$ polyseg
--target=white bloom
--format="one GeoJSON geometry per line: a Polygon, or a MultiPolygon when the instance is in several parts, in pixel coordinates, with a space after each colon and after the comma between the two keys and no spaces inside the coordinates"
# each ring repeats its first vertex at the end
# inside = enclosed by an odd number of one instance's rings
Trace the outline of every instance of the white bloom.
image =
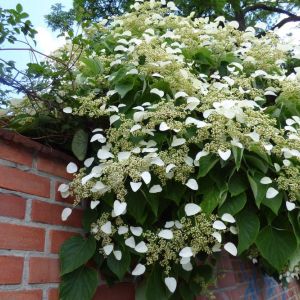
{"type": "Polygon", "coordinates": [[[175,278],[173,277],[166,277],[165,280],[164,280],[167,287],[171,293],[174,293],[176,289],[177,285],[177,282],[175,278]]]}
{"type": "Polygon", "coordinates": [[[185,205],[185,212],[187,216],[192,216],[198,214],[200,211],[201,213],[201,207],[198,205],[194,203],[189,203],[185,205]]]}

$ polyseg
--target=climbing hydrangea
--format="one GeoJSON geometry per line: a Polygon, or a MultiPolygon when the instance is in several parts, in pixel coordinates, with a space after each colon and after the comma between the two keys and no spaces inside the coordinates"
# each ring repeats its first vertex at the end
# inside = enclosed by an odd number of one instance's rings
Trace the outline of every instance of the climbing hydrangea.
{"type": "MultiPolygon", "coordinates": [[[[151,289],[155,287],[160,295],[178,294],[183,298],[203,292],[202,288],[207,286],[213,256],[223,249],[233,255],[244,255],[266,267],[272,275],[287,274],[291,256],[299,255],[300,145],[300,118],[297,110],[300,104],[299,70],[289,74],[286,69],[288,60],[296,59],[293,48],[283,44],[273,31],[257,38],[255,27],[240,31],[237,22],[226,22],[222,16],[210,23],[207,18],[180,17],[174,2],[136,1],[131,12],[99,23],[87,29],[85,33],[88,42],[76,67],[76,90],[72,92],[73,102],[63,109],[65,113],[88,118],[94,124],[89,135],[88,155],[80,170],[72,162],[66,169],[75,176],[73,182],[59,186],[63,197],[75,196],[75,206],[85,199],[91,200],[85,223],[85,228],[97,242],[96,254],[100,269],[106,277],[120,280],[128,273],[145,278],[144,292],[147,299],[151,299],[151,289]]],[[[61,213],[64,220],[71,214],[68,208],[61,213]]]]}

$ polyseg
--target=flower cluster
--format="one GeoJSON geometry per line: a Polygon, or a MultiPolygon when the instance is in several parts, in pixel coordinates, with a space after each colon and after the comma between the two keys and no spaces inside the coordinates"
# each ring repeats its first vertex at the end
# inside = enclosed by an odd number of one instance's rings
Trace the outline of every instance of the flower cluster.
{"type": "MultiPolygon", "coordinates": [[[[262,256],[278,273],[289,265],[289,256],[300,250],[297,242],[299,225],[295,216],[298,212],[300,195],[300,119],[289,106],[288,98],[300,102],[298,72],[288,75],[285,66],[288,58],[294,56],[293,49],[283,45],[274,33],[268,31],[263,37],[257,38],[255,28],[247,28],[245,32],[238,30],[237,22],[226,22],[221,16],[211,23],[206,18],[180,17],[173,2],[146,1],[136,1],[130,13],[104,21],[86,30],[86,36],[91,41],[83,53],[84,59],[77,66],[78,77],[77,94],[72,105],[64,108],[64,113],[87,117],[96,120],[96,126],[92,128],[88,157],[80,171],[74,163],[68,164],[67,171],[76,175],[70,186],[63,184],[60,188],[63,197],[73,194],[77,202],[90,198],[90,209],[97,211],[97,217],[91,224],[90,232],[98,242],[100,254],[106,259],[115,259],[122,264],[125,256],[130,258],[127,270],[134,276],[150,273],[158,265],[164,275],[163,280],[169,292],[174,293],[183,272],[192,272],[198,255],[208,257],[223,249],[234,255],[255,250],[257,263],[262,256]],[[271,249],[278,240],[288,244],[288,252],[278,244],[278,251],[284,253],[279,262],[271,249]],[[101,64],[99,76],[87,71],[92,62],[101,64]]],[[[72,213],[68,207],[62,214],[64,220],[72,213]]]]}

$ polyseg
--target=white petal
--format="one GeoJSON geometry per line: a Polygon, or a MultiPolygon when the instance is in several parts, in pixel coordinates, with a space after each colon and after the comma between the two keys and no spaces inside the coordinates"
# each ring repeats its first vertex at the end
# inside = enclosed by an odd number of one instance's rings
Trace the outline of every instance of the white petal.
{"type": "Polygon", "coordinates": [[[135,276],[139,276],[143,274],[145,272],[146,268],[144,265],[140,264],[138,264],[132,272],[132,275],[135,276]]]}
{"type": "Polygon", "coordinates": [[[277,196],[279,193],[277,190],[272,187],[268,188],[266,195],[266,197],[267,199],[271,199],[277,196]]]}
{"type": "Polygon", "coordinates": [[[141,253],[146,253],[148,251],[148,247],[146,245],[144,241],[142,241],[136,245],[134,249],[135,249],[136,252],[141,253]]]}
{"type": "Polygon", "coordinates": [[[98,205],[100,202],[101,201],[91,201],[90,203],[90,207],[91,209],[95,209],[98,205]]]}
{"type": "Polygon", "coordinates": [[[130,185],[133,192],[135,192],[139,190],[142,185],[142,182],[130,182],[130,185]]]}
{"type": "Polygon", "coordinates": [[[159,130],[162,131],[166,131],[170,129],[170,127],[164,122],[162,122],[159,127],[159,130]]]}
{"type": "Polygon", "coordinates": [[[177,282],[175,278],[173,277],[166,277],[165,280],[164,280],[167,287],[171,293],[174,293],[176,289],[177,285],[177,282]]]}
{"type": "Polygon", "coordinates": [[[100,160],[101,159],[105,160],[109,158],[113,158],[115,156],[107,150],[104,149],[100,149],[97,154],[97,156],[100,160]]]}
{"type": "Polygon", "coordinates": [[[208,152],[203,150],[199,152],[198,152],[195,158],[196,162],[197,161],[201,159],[201,157],[205,157],[206,156],[210,153],[208,152]]]}
{"type": "Polygon", "coordinates": [[[222,215],[221,219],[226,222],[233,223],[235,223],[235,219],[231,214],[227,213],[226,213],[222,215]]]}
{"type": "Polygon", "coordinates": [[[218,230],[222,230],[226,229],[226,225],[221,221],[218,220],[213,223],[213,228],[218,230]]]}
{"type": "Polygon", "coordinates": [[[62,193],[65,193],[69,191],[69,185],[64,183],[62,184],[58,187],[58,191],[62,193]]]}
{"type": "Polygon", "coordinates": [[[185,212],[187,216],[192,216],[198,214],[200,211],[201,213],[201,207],[198,205],[194,203],[189,203],[185,205],[185,212]]]}
{"type": "Polygon", "coordinates": [[[266,184],[264,185],[271,184],[272,183],[272,179],[268,177],[263,177],[260,181],[261,184],[266,184]]]}
{"type": "Polygon", "coordinates": [[[169,173],[172,169],[176,167],[177,166],[173,164],[169,164],[166,168],[166,173],[169,173]]]}
{"type": "Polygon", "coordinates": [[[164,95],[164,91],[160,90],[156,88],[152,88],[154,89],[151,89],[150,93],[151,93],[158,95],[161,99],[164,95]]]}
{"type": "Polygon", "coordinates": [[[186,143],[186,140],[183,138],[178,138],[174,136],[173,137],[173,141],[172,139],[171,147],[176,147],[182,145],[186,143]]]}
{"type": "Polygon", "coordinates": [[[166,222],[164,227],[167,228],[172,228],[175,224],[175,222],[173,221],[170,221],[166,222]]]}
{"type": "Polygon", "coordinates": [[[171,230],[165,229],[163,230],[161,230],[158,234],[158,236],[164,239],[170,240],[173,239],[173,232],[171,230]]]}
{"type": "Polygon", "coordinates": [[[133,126],[130,130],[131,134],[132,133],[142,128],[142,126],[138,124],[137,124],[133,126]]]}
{"type": "Polygon", "coordinates": [[[237,249],[235,245],[233,243],[229,242],[224,245],[224,249],[232,255],[235,256],[237,255],[237,249]]]}
{"type": "Polygon", "coordinates": [[[222,237],[220,233],[219,232],[215,232],[212,234],[213,238],[214,236],[216,240],[220,243],[221,243],[222,239],[222,237]]]}
{"type": "Polygon", "coordinates": [[[193,253],[191,247],[186,247],[184,248],[180,251],[179,256],[187,258],[185,257],[192,257],[193,255],[193,253]]]}
{"type": "Polygon", "coordinates": [[[116,121],[120,119],[120,116],[118,115],[114,115],[110,117],[110,125],[111,125],[116,122],[116,121]]]}
{"type": "Polygon", "coordinates": [[[225,161],[229,159],[231,155],[231,150],[229,149],[225,151],[219,150],[218,151],[219,156],[225,161]]]}
{"type": "Polygon", "coordinates": [[[84,166],[88,168],[89,167],[91,166],[94,160],[94,157],[93,157],[86,159],[84,162],[84,166]]]}
{"type": "Polygon", "coordinates": [[[130,229],[133,235],[137,236],[141,236],[142,232],[143,234],[143,229],[140,227],[136,227],[130,226],[130,229]]]}
{"type": "Polygon", "coordinates": [[[125,151],[123,152],[119,152],[118,155],[118,160],[120,161],[124,161],[130,158],[131,154],[131,152],[125,151]]]}
{"type": "Polygon", "coordinates": [[[71,114],[72,112],[72,108],[70,107],[65,107],[64,109],[63,107],[63,112],[67,114],[71,114]]]}
{"type": "Polygon", "coordinates": [[[127,75],[135,75],[139,73],[137,69],[132,69],[125,74],[127,75]]]}
{"type": "Polygon", "coordinates": [[[295,203],[294,202],[286,201],[286,207],[288,211],[291,211],[295,209],[296,207],[295,203]]]}
{"type": "Polygon", "coordinates": [[[164,166],[164,162],[158,157],[156,157],[151,160],[151,164],[153,164],[159,166],[164,166]]]}
{"type": "Polygon", "coordinates": [[[191,263],[189,262],[185,264],[181,264],[183,269],[184,269],[184,270],[189,272],[193,270],[193,267],[191,263]]]}
{"type": "Polygon", "coordinates": [[[109,221],[107,222],[103,225],[102,225],[100,229],[105,233],[107,234],[111,234],[112,233],[111,222],[109,221]]]}
{"type": "Polygon", "coordinates": [[[151,181],[151,174],[147,171],[146,171],[142,173],[141,176],[141,177],[145,183],[145,184],[149,184],[151,181]]]}
{"type": "Polygon", "coordinates": [[[98,133],[98,134],[93,135],[90,141],[91,143],[97,141],[101,143],[105,143],[106,141],[106,139],[102,134],[98,133]]]}
{"type": "Polygon", "coordinates": [[[212,252],[220,252],[221,250],[221,244],[220,243],[216,243],[212,248],[212,252]]]}
{"type": "Polygon", "coordinates": [[[113,252],[114,256],[115,256],[116,260],[120,261],[122,258],[122,252],[118,250],[117,250],[113,252]]]}
{"type": "Polygon", "coordinates": [[[182,229],[183,227],[183,226],[177,219],[175,222],[175,227],[178,229],[182,229]]]}
{"type": "Polygon", "coordinates": [[[78,168],[76,164],[72,162],[70,162],[67,166],[66,171],[68,172],[66,173],[72,174],[78,171],[78,168]]]}
{"type": "Polygon", "coordinates": [[[107,256],[110,255],[113,250],[113,245],[111,244],[109,245],[107,245],[103,247],[103,250],[104,252],[107,256]]]}
{"type": "Polygon", "coordinates": [[[230,230],[231,233],[236,235],[237,233],[238,235],[238,231],[236,227],[234,226],[230,226],[229,230],[230,230]]]}
{"type": "Polygon", "coordinates": [[[151,187],[149,191],[149,193],[160,193],[162,191],[162,187],[159,185],[155,185],[151,187]]]}
{"type": "Polygon", "coordinates": [[[251,132],[251,133],[245,135],[248,136],[255,142],[259,142],[260,138],[260,135],[259,134],[255,132],[251,132]]]}
{"type": "Polygon", "coordinates": [[[184,97],[188,97],[188,94],[184,92],[177,92],[174,97],[176,99],[184,97]]]}
{"type": "Polygon", "coordinates": [[[125,212],[127,207],[127,203],[125,202],[120,202],[119,200],[115,200],[114,203],[114,213],[116,217],[121,215],[125,212]]]}
{"type": "Polygon", "coordinates": [[[198,191],[198,184],[196,180],[191,178],[192,179],[189,179],[185,185],[191,189],[196,191],[197,189],[198,191]]]}
{"type": "Polygon", "coordinates": [[[118,234],[121,235],[122,235],[128,232],[128,227],[126,226],[120,226],[118,229],[118,234]]]}
{"type": "Polygon", "coordinates": [[[134,249],[135,247],[135,240],[133,236],[130,237],[125,240],[125,245],[127,245],[129,247],[134,249]]]}
{"type": "Polygon", "coordinates": [[[72,213],[72,209],[70,208],[64,208],[64,210],[62,212],[61,217],[62,221],[66,221],[71,214],[72,213]]]}

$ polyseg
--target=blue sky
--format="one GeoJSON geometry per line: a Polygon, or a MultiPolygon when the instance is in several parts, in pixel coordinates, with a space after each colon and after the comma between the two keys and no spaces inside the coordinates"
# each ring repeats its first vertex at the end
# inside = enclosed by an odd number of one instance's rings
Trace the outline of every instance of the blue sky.
{"type": "MultiPolygon", "coordinates": [[[[19,3],[23,6],[23,10],[29,14],[29,18],[33,24],[38,33],[36,37],[37,45],[37,49],[44,53],[48,54],[63,44],[63,38],[58,39],[56,36],[57,34],[52,32],[47,26],[45,21],[44,16],[49,13],[52,5],[56,3],[61,3],[67,9],[72,8],[72,0],[0,0],[0,6],[3,8],[15,8],[18,3],[19,3]]],[[[3,59],[16,61],[18,67],[24,69],[27,63],[31,61],[31,57],[29,53],[25,51],[4,51],[0,54],[3,59]]],[[[1,47],[12,47],[11,44],[6,44],[1,47]]],[[[14,47],[24,47],[16,44],[12,46],[14,47]]]]}

